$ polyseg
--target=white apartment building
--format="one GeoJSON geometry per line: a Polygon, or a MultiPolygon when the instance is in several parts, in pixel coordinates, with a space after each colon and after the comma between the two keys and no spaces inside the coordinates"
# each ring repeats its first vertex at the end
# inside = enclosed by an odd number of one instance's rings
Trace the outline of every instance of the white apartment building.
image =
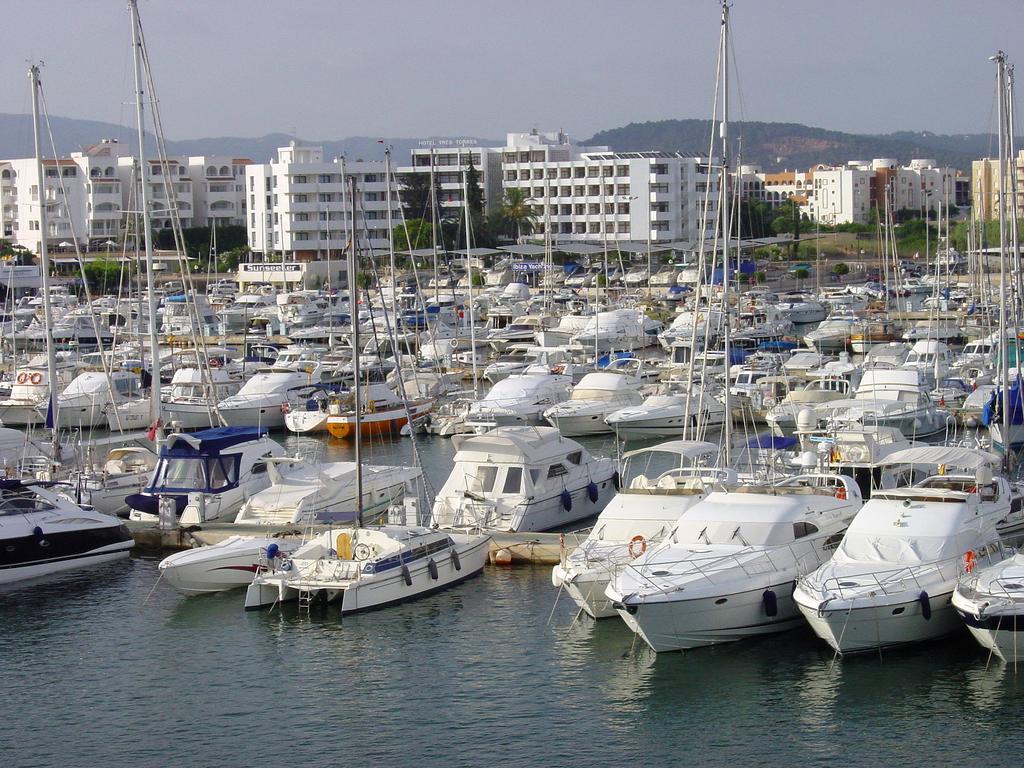
{"type": "MultiPolygon", "coordinates": [[[[0,237],[38,252],[41,241],[39,209],[39,188],[43,186],[48,216],[47,243],[53,246],[76,241],[84,249],[105,247],[123,234],[128,213],[139,211],[136,157],[122,154],[117,140],[105,140],[67,158],[43,160],[45,183],[40,185],[34,157],[0,161],[0,237]]],[[[170,198],[175,200],[183,227],[245,224],[244,169],[250,161],[243,158],[197,156],[169,159],[166,166],[171,178],[165,178],[163,164],[150,159],[149,195],[154,230],[171,226],[170,198]]]]}
{"type": "Polygon", "coordinates": [[[887,198],[892,211],[910,210],[924,214],[927,210],[933,217],[947,205],[956,205],[956,174],[954,169],[940,166],[932,159],[914,159],[905,167],[893,158],[878,158],[870,162],[855,160],[840,166],[818,165],[805,172],[796,171],[764,172],[757,166],[743,166],[738,174],[744,198],[764,201],[774,206],[786,201],[795,201],[807,216],[823,224],[868,223],[871,208],[881,208],[887,198]]]}
{"type": "MultiPolygon", "coordinates": [[[[415,173],[429,176],[433,172],[435,183],[438,189],[438,208],[442,218],[458,216],[464,207],[463,194],[464,176],[471,164],[479,172],[479,182],[483,196],[485,213],[501,208],[503,196],[501,166],[502,158],[500,148],[465,146],[455,143],[438,145],[428,142],[429,146],[413,149],[411,153],[411,165],[397,168],[397,173],[402,176],[415,173]]],[[[415,217],[430,220],[430,211],[410,213],[415,217]]]]}
{"type": "Polygon", "coordinates": [[[507,146],[501,151],[504,189],[521,188],[537,212],[538,233],[544,233],[549,220],[555,241],[697,241],[709,234],[716,216],[718,173],[705,158],[670,152],[611,152],[606,148],[589,148],[585,151],[571,144],[563,134],[508,134],[507,146]],[[703,206],[708,196],[710,201],[706,229],[701,226],[703,206]]]}
{"type": "MultiPolygon", "coordinates": [[[[262,255],[265,261],[270,255],[292,261],[310,261],[342,256],[350,241],[352,205],[347,183],[353,176],[356,181],[356,225],[358,241],[362,247],[386,250],[389,244],[387,187],[384,161],[347,161],[343,158],[324,161],[322,147],[300,145],[293,141],[289,146],[278,149],[276,159],[268,163],[247,165],[245,184],[249,214],[248,239],[251,250],[262,255]]],[[[392,227],[401,222],[401,205],[395,184],[392,180],[391,201],[392,227]]]]}

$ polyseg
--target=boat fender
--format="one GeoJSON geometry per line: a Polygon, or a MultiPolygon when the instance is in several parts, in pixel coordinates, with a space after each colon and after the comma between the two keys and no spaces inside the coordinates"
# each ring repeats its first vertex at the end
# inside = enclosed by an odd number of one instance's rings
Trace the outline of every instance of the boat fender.
{"type": "Polygon", "coordinates": [[[592,503],[596,503],[599,497],[599,489],[597,485],[592,480],[587,487],[587,494],[589,499],[592,503]]]}
{"type": "Polygon", "coordinates": [[[453,549],[451,551],[451,559],[456,571],[461,571],[461,561],[457,550],[453,549]]]}
{"type": "Polygon", "coordinates": [[[560,498],[562,506],[565,511],[571,511],[572,507],[572,494],[566,489],[562,491],[560,498]]]}
{"type": "Polygon", "coordinates": [[[35,538],[38,545],[42,547],[49,546],[49,542],[45,539],[43,529],[39,526],[33,527],[33,534],[35,538]]]}
{"type": "Polygon", "coordinates": [[[921,605],[921,613],[925,620],[930,620],[932,614],[929,597],[927,591],[922,591],[918,597],[918,600],[921,605]]]}
{"type": "Polygon", "coordinates": [[[777,595],[774,591],[769,589],[764,592],[762,596],[762,600],[766,615],[770,617],[775,617],[778,613],[777,595]]]}
{"type": "Polygon", "coordinates": [[[284,571],[290,571],[292,564],[290,560],[286,557],[282,557],[279,564],[279,570],[284,571]]]}
{"type": "Polygon", "coordinates": [[[613,475],[612,479],[614,487],[616,491],[620,490],[621,479],[617,470],[613,475]]]}
{"type": "Polygon", "coordinates": [[[407,564],[403,564],[401,569],[401,573],[404,580],[407,586],[412,586],[412,578],[411,573],[407,564]]]}
{"type": "Polygon", "coordinates": [[[272,560],[276,558],[280,551],[279,545],[276,543],[271,543],[266,550],[266,556],[268,560],[272,560]]]}
{"type": "Polygon", "coordinates": [[[439,577],[438,567],[436,562],[432,558],[428,560],[427,566],[428,572],[432,580],[437,580],[439,577]]]}

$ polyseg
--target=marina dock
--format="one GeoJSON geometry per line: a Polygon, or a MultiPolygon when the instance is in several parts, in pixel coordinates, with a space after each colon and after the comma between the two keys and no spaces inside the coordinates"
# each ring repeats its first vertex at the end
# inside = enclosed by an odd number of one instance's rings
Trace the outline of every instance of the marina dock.
{"type": "MultiPolygon", "coordinates": [[[[231,536],[271,536],[294,539],[310,538],[323,532],[328,526],[314,526],[303,531],[293,526],[245,526],[233,524],[208,524],[199,528],[177,528],[165,530],[153,523],[128,521],[126,524],[134,540],[136,552],[154,555],[218,544],[231,536]]],[[[570,552],[587,537],[585,532],[549,533],[525,533],[491,532],[489,561],[493,564],[536,565],[554,565],[560,562],[562,551],[570,552]]]]}

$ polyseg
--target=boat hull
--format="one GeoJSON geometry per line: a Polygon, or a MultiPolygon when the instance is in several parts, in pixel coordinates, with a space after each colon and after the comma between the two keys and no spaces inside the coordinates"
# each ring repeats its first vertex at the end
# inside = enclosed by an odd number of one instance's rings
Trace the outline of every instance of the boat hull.
{"type": "Polygon", "coordinates": [[[792,596],[793,582],[789,580],[729,594],[715,594],[704,597],[683,600],[639,602],[629,596],[619,600],[611,588],[608,595],[615,603],[616,610],[630,628],[637,632],[655,652],[683,650],[737,641],[750,637],[779,633],[799,626],[803,622],[792,596]],[[770,617],[765,606],[764,593],[769,590],[776,594],[776,614],[770,617]]]}
{"type": "Polygon", "coordinates": [[[799,608],[816,634],[838,653],[845,655],[868,652],[930,640],[959,631],[961,623],[951,604],[952,591],[948,589],[929,597],[931,612],[930,618],[924,618],[923,606],[917,597],[908,597],[896,600],[888,600],[850,609],[838,605],[833,609],[809,605],[804,601],[799,602],[799,608]]]}

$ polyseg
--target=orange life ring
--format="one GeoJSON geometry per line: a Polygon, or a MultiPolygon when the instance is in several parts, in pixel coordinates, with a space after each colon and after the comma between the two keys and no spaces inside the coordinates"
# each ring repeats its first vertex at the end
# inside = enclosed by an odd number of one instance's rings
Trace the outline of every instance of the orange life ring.
{"type": "Polygon", "coordinates": [[[16,380],[16,384],[25,384],[29,378],[29,374],[23,371],[18,374],[16,380]]]}
{"type": "Polygon", "coordinates": [[[964,569],[966,573],[971,573],[974,569],[976,565],[976,553],[972,550],[968,550],[964,556],[964,569]]]}
{"type": "Polygon", "coordinates": [[[210,358],[209,363],[210,367],[215,368],[220,368],[222,365],[222,361],[219,357],[210,358]]]}
{"type": "Polygon", "coordinates": [[[835,493],[835,498],[839,500],[847,500],[847,492],[845,486],[841,485],[837,489],[835,493]]]}
{"type": "Polygon", "coordinates": [[[37,385],[41,383],[43,378],[41,373],[36,372],[31,374],[30,378],[31,384],[37,385]]]}
{"type": "Polygon", "coordinates": [[[631,558],[635,559],[645,553],[647,548],[647,543],[644,537],[638,534],[629,541],[628,550],[631,558]]]}

